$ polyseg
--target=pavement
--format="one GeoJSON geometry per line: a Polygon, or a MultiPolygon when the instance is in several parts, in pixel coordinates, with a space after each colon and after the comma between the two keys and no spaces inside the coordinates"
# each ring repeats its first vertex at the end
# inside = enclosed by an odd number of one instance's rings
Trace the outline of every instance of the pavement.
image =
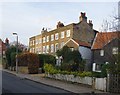
{"type": "Polygon", "coordinates": [[[68,82],[64,81],[55,80],[55,79],[46,78],[44,74],[24,74],[18,73],[17,75],[15,71],[11,71],[6,69],[3,69],[3,71],[13,74],[21,78],[22,79],[26,79],[31,80],[35,82],[41,83],[46,85],[51,86],[62,89],[75,93],[92,93],[94,91],[96,93],[101,93],[107,95],[111,95],[109,93],[100,91],[98,90],[92,89],[92,88],[88,86],[75,83],[68,82]]]}

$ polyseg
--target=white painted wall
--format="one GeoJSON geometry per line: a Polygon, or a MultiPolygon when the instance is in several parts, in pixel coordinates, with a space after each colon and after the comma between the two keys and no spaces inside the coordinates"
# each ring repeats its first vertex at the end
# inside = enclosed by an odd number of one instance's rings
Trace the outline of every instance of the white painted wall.
{"type": "Polygon", "coordinates": [[[104,91],[106,91],[107,84],[106,84],[107,82],[106,78],[99,78],[85,77],[80,77],[78,76],[74,77],[74,75],[70,75],[56,74],[46,74],[46,78],[47,77],[60,80],[68,81],[78,83],[89,85],[93,86],[93,88],[104,91]]]}
{"type": "Polygon", "coordinates": [[[106,91],[106,86],[107,86],[106,82],[106,78],[96,78],[95,81],[95,89],[102,90],[102,91],[106,91]]]}
{"type": "Polygon", "coordinates": [[[91,49],[86,47],[80,46],[79,49],[79,51],[83,59],[91,59],[91,49]]]}

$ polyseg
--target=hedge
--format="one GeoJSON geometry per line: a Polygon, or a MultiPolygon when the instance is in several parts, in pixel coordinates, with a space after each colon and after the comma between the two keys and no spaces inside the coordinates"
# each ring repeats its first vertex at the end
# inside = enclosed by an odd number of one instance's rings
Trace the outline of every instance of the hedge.
{"type": "Polygon", "coordinates": [[[38,54],[40,65],[39,63],[39,67],[43,67],[45,63],[48,63],[54,65],[56,64],[56,60],[55,56],[46,54],[38,54]]]}
{"type": "Polygon", "coordinates": [[[28,71],[31,75],[32,74],[38,73],[39,67],[39,58],[37,54],[30,53],[26,52],[28,53],[23,53],[19,55],[18,56],[18,65],[21,66],[28,66],[28,71]]]}
{"type": "Polygon", "coordinates": [[[64,74],[70,75],[74,75],[75,77],[78,76],[83,77],[87,76],[91,77],[92,75],[92,73],[90,72],[84,72],[86,71],[82,72],[76,72],[78,71],[74,72],[65,71],[57,70],[53,65],[49,64],[45,64],[44,67],[45,72],[51,74],[62,74],[66,75],[64,74]]]}

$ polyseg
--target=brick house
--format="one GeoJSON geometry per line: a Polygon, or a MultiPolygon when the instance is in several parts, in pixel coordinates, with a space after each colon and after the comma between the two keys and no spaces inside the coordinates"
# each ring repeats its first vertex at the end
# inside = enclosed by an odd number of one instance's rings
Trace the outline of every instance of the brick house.
{"type": "Polygon", "coordinates": [[[94,38],[97,32],[97,31],[93,29],[93,25],[91,20],[90,19],[88,23],[87,24],[87,19],[86,14],[81,12],[81,14],[79,18],[79,22],[77,23],[72,23],[68,25],[65,26],[63,23],[59,22],[58,23],[56,26],[56,29],[49,31],[47,31],[47,29],[42,28],[41,34],[34,36],[30,38],[29,39],[29,44],[30,52],[34,53],[38,53],[39,54],[44,53],[55,54],[55,52],[59,49],[61,49],[68,40],[73,39],[77,39],[79,41],[86,42],[84,43],[89,43],[91,47],[94,38]]]}
{"type": "Polygon", "coordinates": [[[6,46],[6,42],[5,44],[0,38],[0,58],[4,58],[5,56],[5,52],[7,48],[6,46]]]}
{"type": "Polygon", "coordinates": [[[93,71],[97,71],[100,72],[103,64],[111,63],[115,64],[116,62],[115,55],[117,55],[120,51],[119,47],[120,49],[120,30],[118,33],[118,31],[116,32],[104,32],[98,33],[97,32],[96,37],[94,41],[91,50],[92,48],[92,57],[93,71]]]}

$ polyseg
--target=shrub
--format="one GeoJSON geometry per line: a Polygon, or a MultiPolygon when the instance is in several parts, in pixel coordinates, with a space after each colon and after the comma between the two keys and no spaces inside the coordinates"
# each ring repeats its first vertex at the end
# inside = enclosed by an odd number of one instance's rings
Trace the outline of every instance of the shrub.
{"type": "Polygon", "coordinates": [[[92,75],[92,73],[90,72],[85,72],[85,71],[81,73],[78,75],[81,77],[89,76],[90,78],[92,75]]]}
{"type": "MultiPolygon", "coordinates": [[[[11,60],[15,60],[15,59],[14,55],[16,52],[16,46],[11,46],[6,50],[5,55],[6,53],[6,61],[7,59],[6,64],[7,62],[8,66],[11,66],[13,64],[11,62],[13,61],[11,60]],[[12,59],[11,58],[11,53],[12,55],[12,59]],[[14,54],[12,54],[13,52],[14,54]]],[[[21,53],[22,52],[18,47],[18,53],[21,53]]]]}
{"type": "Polygon", "coordinates": [[[31,75],[32,74],[38,73],[39,67],[39,59],[37,54],[29,53],[22,53],[24,54],[20,54],[18,57],[18,62],[19,66],[28,66],[28,71],[31,75]]]}
{"type": "Polygon", "coordinates": [[[102,67],[101,73],[101,77],[107,77],[107,71],[109,67],[109,64],[104,64],[102,67]]]}
{"type": "Polygon", "coordinates": [[[52,64],[44,64],[44,67],[45,73],[55,74],[58,73],[58,70],[55,69],[52,64]]]}
{"type": "Polygon", "coordinates": [[[92,77],[94,77],[101,78],[101,72],[92,72],[92,77]]]}
{"type": "Polygon", "coordinates": [[[32,74],[38,73],[39,67],[39,59],[37,54],[29,53],[27,57],[28,63],[28,71],[31,75],[32,74]]]}
{"type": "Polygon", "coordinates": [[[40,54],[38,55],[39,57],[39,63],[40,61],[39,67],[43,67],[44,65],[44,63],[48,63],[54,65],[55,65],[56,61],[56,60],[55,56],[46,54],[40,54]]]}
{"type": "Polygon", "coordinates": [[[28,66],[28,61],[27,56],[30,54],[26,53],[22,53],[18,55],[18,65],[21,66],[28,66]]]}
{"type": "Polygon", "coordinates": [[[61,74],[66,75],[64,74],[70,75],[74,75],[75,77],[78,76],[83,77],[87,76],[91,77],[92,75],[92,73],[90,72],[73,72],[65,71],[57,70],[53,65],[49,64],[45,64],[44,67],[45,72],[51,74],[61,74]]]}

